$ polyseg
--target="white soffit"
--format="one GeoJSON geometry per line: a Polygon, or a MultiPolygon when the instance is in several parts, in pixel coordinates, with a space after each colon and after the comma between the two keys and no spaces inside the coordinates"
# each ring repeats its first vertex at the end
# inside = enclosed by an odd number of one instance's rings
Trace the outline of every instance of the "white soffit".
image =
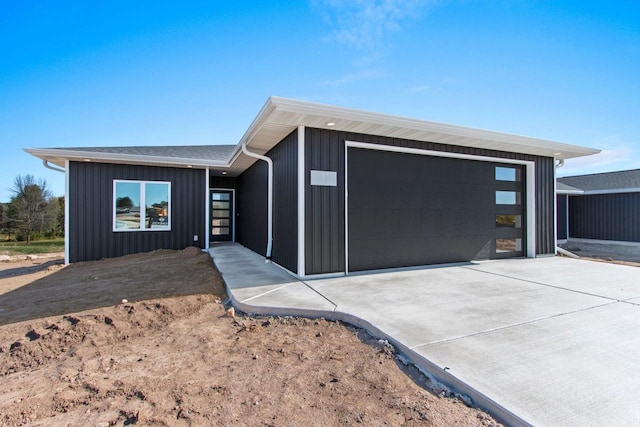
{"type": "Polygon", "coordinates": [[[523,136],[395,116],[276,97],[270,97],[241,140],[256,152],[265,153],[299,126],[303,126],[415,140],[485,149],[529,154],[565,159],[595,154],[601,150],[523,136]],[[330,121],[334,126],[327,126],[330,121]]]}

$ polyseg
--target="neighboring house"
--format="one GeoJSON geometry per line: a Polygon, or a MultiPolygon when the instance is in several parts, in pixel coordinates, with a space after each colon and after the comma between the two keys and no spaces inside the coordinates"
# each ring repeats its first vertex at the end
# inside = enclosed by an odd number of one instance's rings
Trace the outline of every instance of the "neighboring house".
{"type": "Polygon", "coordinates": [[[118,147],[26,149],[32,155],[64,168],[67,184],[67,262],[91,260],[163,248],[180,249],[193,244],[204,249],[219,241],[236,241],[301,277],[348,274],[355,271],[512,257],[555,254],[555,161],[598,153],[594,149],[513,135],[281,98],[270,97],[237,145],[153,147],[118,147]],[[163,214],[148,218],[154,210],[163,214]]]}
{"type": "Polygon", "coordinates": [[[556,188],[557,200],[556,204],[557,220],[557,240],[560,242],[567,242],[569,234],[569,195],[582,194],[583,191],[574,187],[562,183],[559,178],[556,183],[556,188]]]}
{"type": "Polygon", "coordinates": [[[569,238],[629,242],[640,242],[640,169],[566,177],[557,179],[558,217],[558,240],[565,240],[569,238]]]}

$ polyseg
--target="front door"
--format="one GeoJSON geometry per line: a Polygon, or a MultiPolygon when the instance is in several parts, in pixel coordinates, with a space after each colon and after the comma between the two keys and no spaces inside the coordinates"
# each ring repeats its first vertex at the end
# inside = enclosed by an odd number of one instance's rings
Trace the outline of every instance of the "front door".
{"type": "Polygon", "coordinates": [[[233,190],[221,190],[217,189],[211,191],[211,241],[233,241],[233,214],[234,210],[233,203],[233,190]]]}

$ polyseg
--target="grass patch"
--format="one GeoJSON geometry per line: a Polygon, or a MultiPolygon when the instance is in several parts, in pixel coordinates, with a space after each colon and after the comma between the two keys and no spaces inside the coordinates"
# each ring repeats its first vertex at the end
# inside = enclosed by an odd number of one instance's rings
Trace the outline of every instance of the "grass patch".
{"type": "Polygon", "coordinates": [[[8,255],[29,254],[35,254],[59,252],[64,252],[64,238],[56,238],[54,239],[48,239],[33,241],[28,245],[24,242],[12,242],[0,241],[0,254],[8,255]]]}

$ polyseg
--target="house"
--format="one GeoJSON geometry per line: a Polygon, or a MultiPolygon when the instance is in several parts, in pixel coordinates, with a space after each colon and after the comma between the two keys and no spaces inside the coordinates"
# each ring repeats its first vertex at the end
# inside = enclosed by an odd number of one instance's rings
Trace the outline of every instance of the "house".
{"type": "Polygon", "coordinates": [[[356,271],[513,257],[553,255],[556,248],[555,217],[555,161],[598,153],[595,149],[521,136],[276,97],[270,97],[237,145],[146,147],[43,148],[25,150],[42,159],[46,167],[60,167],[66,175],[67,262],[91,260],[162,248],[180,249],[193,244],[204,249],[219,241],[236,241],[302,278],[349,274],[356,271]],[[167,214],[150,216],[157,207],[167,214]]]}
{"type": "Polygon", "coordinates": [[[558,214],[558,240],[566,240],[586,239],[601,241],[632,242],[640,242],[640,169],[574,176],[558,178],[557,182],[558,214]]]}

